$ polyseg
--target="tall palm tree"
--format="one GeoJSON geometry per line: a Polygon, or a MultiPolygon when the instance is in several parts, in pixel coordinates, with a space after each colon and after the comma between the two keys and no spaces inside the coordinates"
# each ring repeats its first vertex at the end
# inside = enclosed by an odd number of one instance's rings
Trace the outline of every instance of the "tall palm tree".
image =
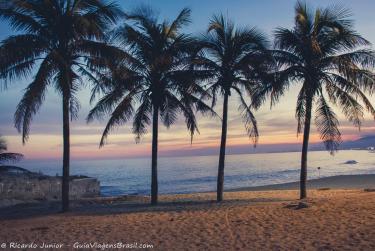
{"type": "Polygon", "coordinates": [[[23,157],[23,155],[18,153],[5,152],[7,151],[7,144],[4,138],[0,136],[0,164],[4,163],[5,162],[15,162],[21,160],[23,157]]]}
{"type": "MultiPolygon", "coordinates": [[[[152,155],[151,178],[151,204],[157,204],[158,198],[157,156],[158,152],[158,131],[159,117],[164,125],[168,128],[176,122],[179,114],[183,115],[188,129],[192,136],[198,129],[194,111],[210,112],[212,110],[200,99],[204,92],[203,88],[198,85],[198,80],[203,77],[206,71],[195,71],[191,65],[192,58],[198,50],[194,39],[180,32],[181,28],[190,22],[190,9],[183,9],[174,21],[170,22],[164,21],[160,23],[152,10],[146,7],[142,7],[127,15],[127,22],[115,32],[115,40],[122,46],[124,53],[123,57],[113,59],[111,73],[107,80],[108,85],[104,88],[105,94],[91,111],[88,116],[88,123],[96,118],[101,118],[110,112],[110,117],[105,128],[100,142],[100,146],[104,145],[107,137],[113,128],[126,123],[133,117],[133,131],[136,135],[137,143],[141,136],[147,132],[147,126],[152,124],[152,155]]],[[[104,89],[99,87],[99,91],[104,89]]]]}
{"type": "Polygon", "coordinates": [[[236,28],[232,21],[229,20],[222,15],[217,16],[215,15],[210,22],[207,33],[203,37],[201,43],[203,47],[203,55],[196,65],[205,69],[211,74],[208,83],[208,91],[212,96],[212,107],[216,104],[217,94],[223,95],[223,104],[222,127],[219,162],[218,167],[217,190],[217,202],[224,200],[223,199],[225,153],[227,134],[228,106],[229,98],[233,92],[239,96],[240,106],[239,108],[242,113],[246,130],[248,134],[254,140],[254,145],[257,143],[258,135],[257,123],[251,108],[246,102],[245,93],[251,94],[252,90],[252,86],[265,79],[270,60],[268,49],[268,43],[266,37],[255,28],[236,28]]]}
{"type": "Polygon", "coordinates": [[[23,144],[27,141],[29,134],[29,128],[33,116],[39,109],[46,95],[47,87],[53,86],[62,97],[63,127],[63,167],[62,190],[62,211],[69,211],[69,174],[70,152],[70,119],[76,118],[79,105],[76,95],[77,91],[84,85],[82,77],[92,80],[94,72],[98,71],[102,68],[98,62],[100,58],[113,56],[116,50],[103,42],[105,38],[105,32],[121,13],[116,4],[106,2],[102,0],[11,0],[0,8],[0,18],[7,21],[18,34],[9,37],[1,42],[0,49],[0,78],[10,81],[33,74],[33,80],[26,89],[22,99],[18,105],[14,118],[15,126],[22,134],[23,144]]]}
{"type": "Polygon", "coordinates": [[[339,106],[345,116],[359,128],[364,115],[364,108],[375,117],[375,109],[364,93],[367,91],[374,92],[374,76],[371,71],[375,65],[374,51],[365,48],[371,44],[355,31],[348,10],[337,6],[311,11],[303,2],[297,2],[295,9],[295,24],[294,29],[278,28],[275,33],[275,47],[274,56],[280,68],[275,75],[276,81],[272,84],[264,85],[254,92],[258,99],[256,106],[260,104],[259,100],[270,94],[272,103],[278,100],[281,95],[288,89],[291,84],[300,84],[301,88],[297,99],[296,118],[298,120],[297,135],[303,131],[303,140],[301,162],[300,185],[300,199],[306,198],[307,158],[312,112],[315,104],[315,124],[326,149],[333,154],[338,148],[342,140],[337,116],[330,106],[328,101],[339,106]]]}

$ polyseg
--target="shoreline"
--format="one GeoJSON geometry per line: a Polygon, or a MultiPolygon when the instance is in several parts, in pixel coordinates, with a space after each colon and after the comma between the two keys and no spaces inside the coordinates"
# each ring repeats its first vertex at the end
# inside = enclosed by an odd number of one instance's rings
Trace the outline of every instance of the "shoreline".
{"type": "MultiPolygon", "coordinates": [[[[359,175],[341,175],[319,178],[321,179],[312,179],[307,181],[307,190],[326,190],[330,189],[335,190],[352,190],[375,189],[375,174],[363,174],[359,175]]],[[[225,193],[260,191],[267,191],[269,192],[283,190],[299,190],[299,181],[291,182],[258,186],[233,188],[224,190],[225,193]]],[[[134,201],[141,200],[141,201],[148,200],[149,195],[145,194],[127,194],[105,195],[101,194],[96,197],[90,197],[73,200],[72,201],[102,200],[121,200],[126,198],[126,200],[130,198],[134,201]]],[[[59,203],[58,200],[43,201],[33,200],[32,199],[28,200],[4,199],[2,202],[0,199],[0,209],[8,208],[22,204],[39,204],[44,202],[54,204],[59,203]]],[[[216,194],[216,191],[202,191],[198,192],[178,193],[161,193],[160,197],[184,197],[197,196],[199,197],[206,194],[216,194]]]]}
{"type": "MultiPolygon", "coordinates": [[[[362,174],[360,175],[340,175],[318,178],[320,179],[312,179],[307,181],[307,189],[323,189],[327,188],[332,189],[358,189],[375,188],[375,174],[362,174]]],[[[299,190],[299,181],[295,182],[291,182],[276,184],[258,186],[250,187],[244,187],[225,190],[228,192],[247,191],[261,191],[284,190],[299,190]]]]}
{"type": "MultiPolygon", "coordinates": [[[[327,188],[332,189],[358,189],[375,188],[375,174],[358,174],[354,175],[339,175],[324,177],[316,179],[307,180],[307,189],[323,189],[327,188]]],[[[235,188],[225,189],[224,187],[224,192],[230,192],[253,191],[262,191],[285,190],[299,190],[299,181],[293,181],[295,182],[290,182],[257,186],[251,186],[235,188]]],[[[193,192],[173,193],[160,193],[161,196],[180,195],[207,194],[205,193],[216,193],[216,191],[210,190],[206,191],[193,192]]],[[[101,198],[119,197],[126,196],[149,196],[146,194],[119,194],[117,195],[100,195],[101,198]]]]}
{"type": "MultiPolygon", "coordinates": [[[[312,191],[313,190],[367,190],[365,189],[375,190],[375,174],[363,174],[361,175],[342,175],[325,177],[318,179],[312,179],[307,181],[307,189],[312,191]]],[[[100,195],[96,197],[90,197],[73,200],[71,200],[73,204],[81,205],[78,207],[80,207],[88,201],[94,202],[94,204],[111,201],[134,202],[147,205],[149,199],[149,195],[141,194],[120,194],[118,195],[100,195]]],[[[243,187],[230,189],[226,189],[223,193],[250,192],[276,192],[282,190],[289,190],[297,193],[299,189],[299,182],[290,182],[286,183],[249,187],[243,187]]],[[[0,199],[0,219],[4,212],[12,208],[18,208],[23,206],[32,207],[36,206],[42,208],[47,205],[48,207],[52,205],[53,208],[57,208],[60,202],[57,200],[44,201],[36,200],[26,200],[6,199],[2,201],[0,199]]],[[[174,198],[173,202],[180,202],[185,200],[185,198],[198,198],[200,199],[208,194],[212,195],[210,200],[215,200],[216,191],[203,191],[201,192],[179,193],[170,193],[160,194],[160,198],[174,198]]]]}

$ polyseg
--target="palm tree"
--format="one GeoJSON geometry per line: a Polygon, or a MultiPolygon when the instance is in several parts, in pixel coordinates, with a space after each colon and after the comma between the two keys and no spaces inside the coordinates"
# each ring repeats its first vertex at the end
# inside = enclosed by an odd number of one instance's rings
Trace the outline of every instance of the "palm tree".
{"type": "Polygon", "coordinates": [[[89,79],[95,78],[93,74],[101,69],[99,61],[106,56],[110,58],[116,50],[103,42],[105,38],[105,32],[121,13],[116,4],[98,0],[12,0],[0,7],[0,17],[9,22],[12,27],[18,34],[9,37],[1,42],[0,53],[0,77],[9,81],[32,74],[36,70],[32,81],[25,90],[23,97],[17,107],[14,118],[15,126],[22,134],[23,144],[28,140],[29,130],[33,115],[38,111],[46,95],[47,87],[53,86],[62,97],[63,127],[63,167],[62,190],[62,211],[69,211],[69,175],[70,153],[70,119],[74,119],[77,115],[79,103],[75,93],[84,85],[82,77],[89,79]]]}
{"type": "Polygon", "coordinates": [[[339,122],[335,113],[329,105],[329,101],[339,106],[343,113],[355,126],[360,127],[363,119],[365,109],[375,117],[375,111],[364,92],[374,90],[374,76],[371,70],[375,65],[374,51],[365,48],[371,44],[353,29],[353,22],[349,19],[350,13],[345,8],[335,7],[316,9],[314,13],[303,3],[297,2],[295,9],[295,24],[294,29],[278,28],[275,33],[275,47],[274,56],[280,68],[275,75],[276,81],[272,84],[264,85],[254,92],[258,99],[256,106],[260,104],[259,99],[270,94],[272,103],[276,102],[283,93],[288,89],[291,84],[301,84],[301,88],[297,99],[296,118],[298,120],[297,135],[303,131],[303,141],[301,163],[300,188],[300,199],[306,198],[307,158],[312,112],[315,104],[315,124],[326,149],[332,154],[337,150],[341,141],[341,134],[338,127],[339,122]]]}
{"type": "Polygon", "coordinates": [[[23,155],[18,153],[14,153],[6,152],[7,150],[7,144],[5,140],[5,139],[0,136],[0,164],[4,163],[5,162],[15,162],[21,160],[23,157],[23,155]]]}
{"type": "Polygon", "coordinates": [[[123,57],[113,59],[111,74],[107,79],[108,85],[104,88],[105,94],[91,111],[88,116],[88,123],[96,118],[101,118],[110,112],[110,117],[102,135],[100,146],[104,145],[107,137],[113,128],[124,124],[134,117],[132,130],[136,136],[136,141],[139,142],[141,136],[147,133],[147,126],[152,123],[152,155],[151,178],[151,204],[157,204],[158,198],[157,156],[158,152],[158,131],[159,117],[164,125],[168,128],[177,121],[178,114],[183,114],[188,129],[192,136],[198,129],[194,111],[210,112],[212,110],[200,99],[204,92],[203,88],[197,84],[198,80],[203,77],[206,71],[195,71],[191,65],[191,61],[197,50],[196,42],[187,35],[181,33],[179,29],[190,22],[190,9],[183,9],[174,21],[170,22],[165,21],[159,22],[152,10],[146,7],[142,7],[129,14],[127,18],[130,24],[126,23],[115,32],[115,39],[123,48],[124,53],[123,57]]]}
{"type": "Polygon", "coordinates": [[[225,154],[227,132],[228,106],[229,98],[233,92],[239,96],[240,104],[239,108],[242,113],[246,130],[248,134],[254,140],[254,145],[257,143],[258,135],[257,123],[251,108],[245,101],[244,91],[251,95],[252,90],[252,86],[265,79],[270,60],[267,50],[268,43],[266,37],[255,28],[235,28],[235,24],[221,15],[217,16],[215,15],[210,22],[207,34],[204,35],[201,42],[204,54],[196,65],[205,69],[211,74],[208,83],[208,91],[212,96],[212,107],[216,104],[217,94],[223,95],[223,104],[222,127],[220,151],[218,170],[217,189],[217,201],[223,201],[224,172],[225,154]]]}

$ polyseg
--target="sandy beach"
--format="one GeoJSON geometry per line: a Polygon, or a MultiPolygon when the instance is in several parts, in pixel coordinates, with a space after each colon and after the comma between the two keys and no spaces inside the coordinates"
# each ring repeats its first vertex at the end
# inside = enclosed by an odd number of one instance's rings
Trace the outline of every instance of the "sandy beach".
{"type": "MultiPolygon", "coordinates": [[[[33,242],[39,245],[53,243],[61,245],[63,250],[73,250],[75,246],[80,250],[96,250],[83,245],[93,244],[98,251],[102,246],[97,244],[125,243],[132,245],[144,244],[153,246],[153,250],[375,250],[375,191],[360,189],[327,189],[331,184],[325,183],[325,189],[309,190],[308,208],[298,209],[298,190],[241,191],[225,193],[225,201],[219,204],[214,202],[215,193],[207,193],[161,196],[161,204],[152,208],[146,204],[148,198],[133,196],[118,198],[106,198],[76,202],[73,203],[73,211],[66,214],[59,214],[52,203],[48,207],[44,204],[23,205],[0,210],[1,220],[0,241],[7,243],[28,243],[33,242]]],[[[371,188],[375,188],[374,179],[371,188]]],[[[346,178],[338,177],[337,181],[346,178]]]]}

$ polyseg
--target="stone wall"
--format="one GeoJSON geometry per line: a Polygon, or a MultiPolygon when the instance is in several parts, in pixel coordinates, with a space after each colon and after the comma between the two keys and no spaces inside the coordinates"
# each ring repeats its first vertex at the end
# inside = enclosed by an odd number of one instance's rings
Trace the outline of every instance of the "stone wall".
{"type": "MultiPolygon", "coordinates": [[[[57,177],[41,175],[19,174],[4,174],[0,176],[0,200],[28,201],[33,200],[45,201],[48,200],[57,200],[61,199],[61,177],[57,177]]],[[[100,195],[100,184],[98,180],[94,178],[75,178],[70,181],[70,199],[77,199],[91,197],[95,197],[100,195]]]]}

